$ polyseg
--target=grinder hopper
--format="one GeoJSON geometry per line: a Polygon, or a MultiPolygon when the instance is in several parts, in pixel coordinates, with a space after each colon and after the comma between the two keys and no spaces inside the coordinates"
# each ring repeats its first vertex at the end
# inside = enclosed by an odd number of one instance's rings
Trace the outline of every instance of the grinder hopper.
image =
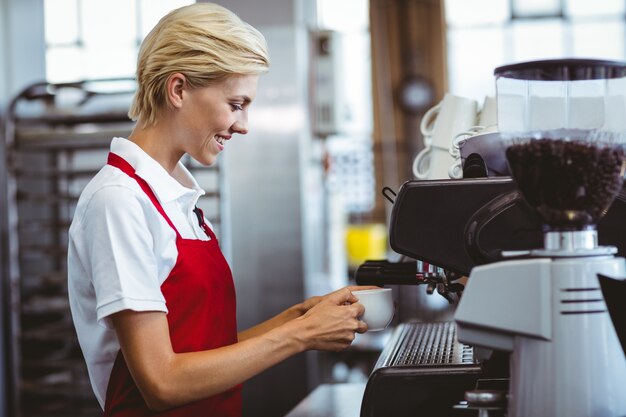
{"type": "Polygon", "coordinates": [[[511,379],[508,412],[509,417],[529,416],[542,417],[566,415],[572,417],[626,415],[626,403],[622,390],[626,383],[626,361],[600,289],[599,275],[621,280],[626,274],[626,264],[623,258],[614,257],[615,248],[598,246],[596,226],[622,188],[625,156],[623,145],[626,115],[626,64],[600,61],[577,61],[568,60],[522,64],[496,69],[500,133],[507,144],[506,156],[513,179],[528,206],[540,216],[544,231],[544,248],[527,251],[524,257],[515,257],[474,268],[455,315],[461,342],[511,352],[511,379]],[[506,79],[505,87],[520,83],[519,97],[503,86],[502,79],[506,79]],[[585,117],[584,109],[596,109],[585,117]]]}

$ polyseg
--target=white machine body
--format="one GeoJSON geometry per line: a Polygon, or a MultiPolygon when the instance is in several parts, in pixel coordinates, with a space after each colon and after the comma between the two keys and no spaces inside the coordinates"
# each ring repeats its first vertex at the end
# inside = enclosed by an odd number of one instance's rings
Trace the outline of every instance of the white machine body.
{"type": "Polygon", "coordinates": [[[626,263],[624,259],[611,256],[584,256],[576,257],[536,258],[504,261],[474,268],[455,314],[459,340],[463,343],[511,352],[508,417],[611,417],[626,416],[626,359],[606,307],[598,281],[597,274],[619,279],[626,277],[626,263]]]}

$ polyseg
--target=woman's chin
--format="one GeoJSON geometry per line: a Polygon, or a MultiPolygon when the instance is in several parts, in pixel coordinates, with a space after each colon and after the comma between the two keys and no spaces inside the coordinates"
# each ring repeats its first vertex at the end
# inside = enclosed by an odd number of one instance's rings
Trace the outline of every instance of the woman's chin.
{"type": "Polygon", "coordinates": [[[205,166],[210,166],[214,165],[217,161],[218,160],[218,156],[216,155],[211,155],[207,156],[203,156],[203,158],[196,161],[205,166]]]}

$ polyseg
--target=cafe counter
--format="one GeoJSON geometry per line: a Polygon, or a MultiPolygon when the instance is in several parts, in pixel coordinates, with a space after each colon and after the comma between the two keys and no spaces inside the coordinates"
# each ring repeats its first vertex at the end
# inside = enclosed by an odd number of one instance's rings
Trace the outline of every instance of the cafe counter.
{"type": "Polygon", "coordinates": [[[284,417],[359,417],[360,413],[361,403],[365,389],[366,383],[357,383],[323,384],[316,388],[284,417]]]}

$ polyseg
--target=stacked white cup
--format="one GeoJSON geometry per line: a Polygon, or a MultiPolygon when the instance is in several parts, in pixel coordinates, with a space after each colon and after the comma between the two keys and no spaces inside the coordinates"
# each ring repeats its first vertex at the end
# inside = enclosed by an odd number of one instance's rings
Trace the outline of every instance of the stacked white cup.
{"type": "Polygon", "coordinates": [[[425,147],[415,158],[413,162],[413,173],[417,179],[449,179],[449,169],[456,159],[449,153],[452,142],[456,135],[467,130],[476,125],[478,103],[475,100],[446,93],[442,101],[429,110],[422,119],[420,127],[424,140],[425,147]]]}
{"type": "Polygon", "coordinates": [[[478,115],[478,121],[477,125],[471,127],[465,131],[456,134],[449,149],[449,153],[456,160],[453,164],[449,166],[448,173],[449,177],[455,179],[459,179],[463,177],[461,154],[460,150],[466,141],[477,134],[488,133],[494,132],[498,130],[497,119],[497,99],[493,96],[485,96],[483,105],[478,115]]]}

